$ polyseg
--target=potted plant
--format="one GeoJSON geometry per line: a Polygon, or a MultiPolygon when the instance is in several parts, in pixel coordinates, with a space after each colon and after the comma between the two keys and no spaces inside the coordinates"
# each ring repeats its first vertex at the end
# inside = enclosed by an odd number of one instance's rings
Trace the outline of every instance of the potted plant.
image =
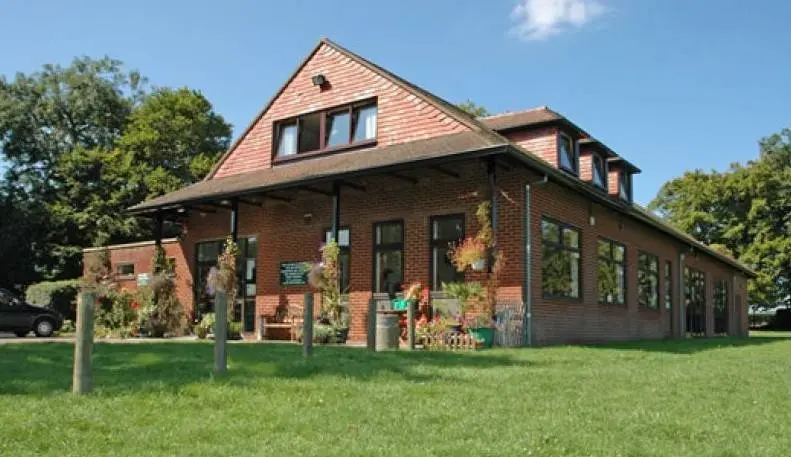
{"type": "Polygon", "coordinates": [[[487,246],[485,241],[476,236],[465,238],[462,242],[457,245],[452,247],[449,254],[451,261],[459,272],[470,268],[475,271],[482,271],[486,265],[487,246]]]}

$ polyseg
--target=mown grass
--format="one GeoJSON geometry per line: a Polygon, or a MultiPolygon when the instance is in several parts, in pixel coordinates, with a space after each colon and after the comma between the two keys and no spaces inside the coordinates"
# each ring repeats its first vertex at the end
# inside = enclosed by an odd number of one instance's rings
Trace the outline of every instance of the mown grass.
{"type": "Polygon", "coordinates": [[[211,379],[212,345],[200,343],[98,344],[94,350],[96,393],[80,398],[69,395],[72,348],[69,344],[25,344],[0,346],[0,456],[367,456],[382,455],[405,456],[788,456],[791,451],[789,381],[791,377],[791,340],[780,336],[739,339],[626,343],[604,346],[481,351],[476,353],[407,353],[373,354],[354,348],[318,347],[312,360],[303,359],[297,346],[237,344],[230,347],[230,372],[224,379],[211,379]]]}

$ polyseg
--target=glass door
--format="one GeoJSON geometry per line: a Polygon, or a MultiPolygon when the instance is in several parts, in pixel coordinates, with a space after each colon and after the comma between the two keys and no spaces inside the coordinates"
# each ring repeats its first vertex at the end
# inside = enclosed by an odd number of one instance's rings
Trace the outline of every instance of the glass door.
{"type": "MultiPolygon", "coordinates": [[[[254,331],[255,325],[256,268],[257,242],[257,236],[251,236],[238,239],[239,253],[237,268],[239,289],[236,300],[233,306],[233,321],[243,323],[243,330],[247,332],[254,331]]],[[[209,271],[218,265],[218,257],[223,251],[224,240],[196,243],[196,264],[195,301],[196,305],[194,319],[197,323],[205,313],[214,312],[214,297],[208,293],[207,284],[207,279],[209,271]]]]}

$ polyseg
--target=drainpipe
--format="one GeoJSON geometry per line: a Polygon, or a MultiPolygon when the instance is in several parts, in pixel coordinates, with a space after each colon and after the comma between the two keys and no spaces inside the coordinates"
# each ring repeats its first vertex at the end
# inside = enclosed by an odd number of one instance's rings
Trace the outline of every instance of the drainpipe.
{"type": "Polygon", "coordinates": [[[532,248],[532,187],[546,184],[549,180],[546,174],[541,180],[531,183],[525,184],[525,192],[524,207],[525,215],[523,229],[523,238],[525,241],[525,247],[523,263],[524,275],[524,281],[522,289],[522,298],[525,306],[523,320],[523,342],[525,346],[532,346],[532,275],[533,271],[532,248]]]}

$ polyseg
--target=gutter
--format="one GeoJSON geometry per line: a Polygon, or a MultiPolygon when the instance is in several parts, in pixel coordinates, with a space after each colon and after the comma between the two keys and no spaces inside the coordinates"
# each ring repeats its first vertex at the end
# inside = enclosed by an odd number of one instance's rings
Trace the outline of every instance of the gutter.
{"type": "Polygon", "coordinates": [[[541,180],[525,184],[524,209],[525,213],[523,231],[523,238],[525,241],[525,246],[523,264],[524,275],[522,291],[522,296],[524,305],[523,328],[523,346],[532,346],[532,286],[533,267],[532,248],[533,243],[532,236],[532,187],[542,185],[549,182],[549,177],[545,174],[541,180]]]}

